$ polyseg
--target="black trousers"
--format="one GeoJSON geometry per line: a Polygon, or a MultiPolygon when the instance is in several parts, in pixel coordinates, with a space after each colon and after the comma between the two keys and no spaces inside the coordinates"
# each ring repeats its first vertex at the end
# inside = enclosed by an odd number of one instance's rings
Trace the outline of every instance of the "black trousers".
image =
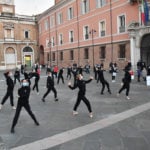
{"type": "Polygon", "coordinates": [[[62,76],[58,76],[57,84],[59,84],[59,80],[62,79],[62,83],[64,84],[64,77],[62,76]]]}
{"type": "Polygon", "coordinates": [[[16,78],[20,84],[20,77],[14,77],[14,84],[16,84],[16,78]]]}
{"type": "Polygon", "coordinates": [[[108,91],[110,91],[109,83],[105,80],[101,82],[102,84],[102,88],[101,93],[103,93],[105,88],[105,84],[107,87],[108,91]]]}
{"type": "Polygon", "coordinates": [[[67,80],[69,77],[69,81],[71,78],[71,73],[67,73],[67,80]]]}
{"type": "Polygon", "coordinates": [[[126,89],[126,96],[130,95],[129,94],[130,87],[130,83],[124,83],[122,87],[119,91],[119,94],[124,90],[126,89]]]}
{"type": "Polygon", "coordinates": [[[35,78],[35,83],[33,87],[33,91],[36,87],[36,91],[39,92],[38,84],[39,78],[35,78]]]}
{"type": "Polygon", "coordinates": [[[28,103],[23,105],[22,105],[18,103],[17,106],[15,115],[13,120],[12,127],[14,129],[18,121],[22,107],[24,107],[28,113],[34,121],[36,124],[37,122],[37,121],[35,117],[35,116],[31,110],[30,105],[28,103]]]}
{"type": "Polygon", "coordinates": [[[8,98],[9,96],[10,98],[10,102],[11,106],[14,106],[13,97],[14,99],[13,94],[13,90],[7,90],[7,91],[3,99],[2,100],[1,104],[4,105],[4,104],[8,98]]]}
{"type": "Polygon", "coordinates": [[[44,94],[43,98],[45,98],[51,91],[52,90],[54,94],[54,97],[57,98],[57,92],[55,88],[56,87],[51,87],[53,88],[48,88],[46,93],[44,94]]]}
{"type": "Polygon", "coordinates": [[[89,101],[85,96],[86,95],[82,95],[78,94],[77,100],[73,109],[75,111],[76,111],[82,99],[83,101],[86,105],[88,109],[89,112],[91,113],[92,112],[91,105],[89,101]]]}

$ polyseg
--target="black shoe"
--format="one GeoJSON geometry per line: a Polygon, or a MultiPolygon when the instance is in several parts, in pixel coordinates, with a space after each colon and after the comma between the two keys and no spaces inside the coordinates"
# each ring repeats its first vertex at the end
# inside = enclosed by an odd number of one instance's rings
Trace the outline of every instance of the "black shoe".
{"type": "Polygon", "coordinates": [[[55,98],[55,101],[58,101],[58,98],[55,98]]]}
{"type": "Polygon", "coordinates": [[[35,123],[38,127],[40,125],[39,122],[36,121],[35,123]]]}
{"type": "Polygon", "coordinates": [[[46,99],[42,98],[42,101],[45,102],[45,100],[46,99]]]}
{"type": "Polygon", "coordinates": [[[111,94],[111,92],[112,91],[108,90],[108,93],[111,94]]]}
{"type": "Polygon", "coordinates": [[[104,95],[103,91],[102,93],[101,91],[101,95],[104,95]]]}
{"type": "Polygon", "coordinates": [[[15,133],[15,132],[14,128],[11,128],[11,133],[15,133]]]}

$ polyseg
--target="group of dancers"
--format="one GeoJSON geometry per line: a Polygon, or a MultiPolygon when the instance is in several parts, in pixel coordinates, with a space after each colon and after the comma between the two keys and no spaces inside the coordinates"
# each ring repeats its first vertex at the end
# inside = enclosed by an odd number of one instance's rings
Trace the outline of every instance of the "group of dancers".
{"type": "MultiPolygon", "coordinates": [[[[15,133],[15,127],[17,123],[22,108],[23,106],[35,123],[35,125],[39,126],[40,125],[32,111],[29,102],[30,93],[31,89],[31,83],[30,79],[33,77],[35,78],[35,82],[33,87],[32,89],[33,91],[36,87],[37,93],[38,95],[39,93],[38,83],[40,79],[40,74],[38,70],[35,70],[29,73],[25,72],[24,73],[24,80],[23,78],[20,82],[20,74],[18,69],[17,68],[14,74],[14,82],[11,77],[12,76],[12,72],[11,71],[7,71],[4,75],[6,79],[7,89],[7,91],[1,102],[0,106],[0,110],[1,110],[4,104],[9,97],[10,97],[10,101],[12,108],[12,109],[16,110],[16,112],[13,120],[11,129],[11,133],[15,133]],[[13,98],[13,94],[14,86],[16,82],[16,78],[18,81],[21,85],[21,86],[18,90],[18,100],[17,107],[14,106],[13,98]]],[[[78,115],[78,114],[77,110],[79,106],[81,101],[83,101],[87,107],[89,112],[89,117],[93,119],[93,113],[92,108],[90,102],[86,97],[86,84],[90,83],[94,78],[90,76],[89,80],[85,80],[83,79],[83,75],[80,69],[81,68],[73,68],[75,69],[70,68],[69,73],[69,74],[72,73],[74,77],[74,81],[73,85],[69,80],[68,85],[68,87],[72,90],[76,89],[77,87],[79,90],[76,102],[73,109],[73,116],[78,115]]],[[[47,95],[52,91],[54,94],[54,100],[58,102],[57,91],[54,82],[54,78],[53,74],[51,70],[50,69],[47,73],[47,80],[46,84],[47,90],[45,94],[43,95],[42,100],[44,102],[47,95]]],[[[124,70],[125,70],[125,74],[123,79],[122,80],[123,84],[117,95],[119,96],[119,95],[122,91],[126,89],[126,98],[129,99],[129,94],[131,78],[130,72],[131,68],[131,66],[127,65],[124,70]]],[[[105,84],[107,87],[107,91],[108,89],[109,94],[111,94],[111,92],[109,84],[104,77],[104,73],[103,75],[104,69],[102,65],[96,68],[97,75],[97,82],[101,81],[102,87],[100,94],[104,94],[105,84]]],[[[62,67],[59,71],[58,78],[64,77],[63,76],[63,69],[62,67]]],[[[59,83],[57,79],[57,84],[59,83]]],[[[63,78],[62,81],[64,81],[63,78]]]]}

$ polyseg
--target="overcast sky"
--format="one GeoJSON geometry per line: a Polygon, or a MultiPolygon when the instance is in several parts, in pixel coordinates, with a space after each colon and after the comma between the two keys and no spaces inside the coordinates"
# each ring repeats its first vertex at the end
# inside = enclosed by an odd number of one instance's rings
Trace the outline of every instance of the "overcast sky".
{"type": "Polygon", "coordinates": [[[54,5],[54,0],[15,0],[15,4],[16,8],[15,7],[16,13],[17,14],[18,14],[31,15],[29,16],[34,15],[40,13],[44,11],[54,5]]]}

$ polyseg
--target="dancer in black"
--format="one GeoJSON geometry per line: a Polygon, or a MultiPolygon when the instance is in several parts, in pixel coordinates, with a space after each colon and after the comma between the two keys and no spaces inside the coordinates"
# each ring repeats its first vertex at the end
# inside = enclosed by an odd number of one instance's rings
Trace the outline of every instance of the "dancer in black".
{"type": "Polygon", "coordinates": [[[117,95],[118,97],[122,91],[126,89],[126,99],[130,100],[128,99],[130,99],[129,94],[130,87],[131,79],[130,69],[129,68],[125,70],[125,74],[123,79],[122,80],[123,84],[117,95]]]}
{"type": "Polygon", "coordinates": [[[44,95],[42,99],[43,102],[45,102],[45,98],[51,91],[52,90],[54,94],[55,101],[58,101],[57,94],[57,92],[54,86],[54,80],[52,76],[52,73],[50,72],[48,72],[47,83],[47,91],[44,95]]]}
{"type": "Polygon", "coordinates": [[[36,72],[34,71],[36,70],[34,70],[31,75],[31,79],[33,77],[35,77],[35,81],[34,85],[32,89],[34,92],[35,87],[38,95],[39,95],[39,92],[38,83],[40,79],[40,75],[36,72]]]}
{"type": "Polygon", "coordinates": [[[100,81],[102,85],[101,94],[102,96],[104,93],[105,85],[106,85],[109,93],[111,94],[111,92],[109,84],[105,79],[103,74],[103,70],[104,71],[102,67],[99,67],[97,71],[98,77],[97,82],[97,84],[99,80],[100,81]]]}
{"type": "Polygon", "coordinates": [[[14,129],[18,121],[19,117],[22,107],[24,107],[28,113],[34,121],[37,126],[39,126],[39,123],[35,117],[32,111],[31,110],[29,103],[30,89],[29,84],[27,80],[23,79],[22,82],[22,86],[18,91],[18,102],[16,111],[13,121],[11,129],[11,133],[14,133],[15,131],[14,129]]]}
{"type": "Polygon", "coordinates": [[[59,80],[62,79],[62,83],[64,84],[63,69],[62,67],[59,71],[58,76],[57,84],[59,84],[59,80]]]}
{"type": "Polygon", "coordinates": [[[18,68],[16,68],[14,75],[14,84],[16,84],[16,78],[20,84],[20,72],[18,68]]]}
{"type": "Polygon", "coordinates": [[[69,81],[71,78],[71,73],[72,67],[69,65],[67,68],[67,80],[69,77],[69,81]]]}
{"type": "Polygon", "coordinates": [[[12,107],[12,109],[16,109],[14,105],[13,99],[14,99],[13,95],[14,85],[12,78],[11,80],[12,73],[13,72],[9,71],[5,73],[4,74],[5,78],[6,76],[7,91],[3,99],[2,100],[1,104],[0,105],[0,110],[1,110],[4,104],[8,98],[9,96],[10,98],[10,103],[12,107]]]}
{"type": "Polygon", "coordinates": [[[81,101],[82,99],[83,101],[86,105],[89,111],[89,117],[92,118],[93,116],[93,115],[90,102],[89,101],[85,96],[86,92],[86,84],[92,81],[93,79],[93,77],[90,77],[90,79],[86,81],[82,79],[84,78],[83,77],[80,73],[77,77],[77,80],[76,85],[72,86],[71,87],[71,82],[68,83],[68,87],[73,90],[77,88],[78,86],[79,90],[77,100],[75,105],[73,109],[73,115],[77,115],[78,114],[77,109],[81,101]]]}

